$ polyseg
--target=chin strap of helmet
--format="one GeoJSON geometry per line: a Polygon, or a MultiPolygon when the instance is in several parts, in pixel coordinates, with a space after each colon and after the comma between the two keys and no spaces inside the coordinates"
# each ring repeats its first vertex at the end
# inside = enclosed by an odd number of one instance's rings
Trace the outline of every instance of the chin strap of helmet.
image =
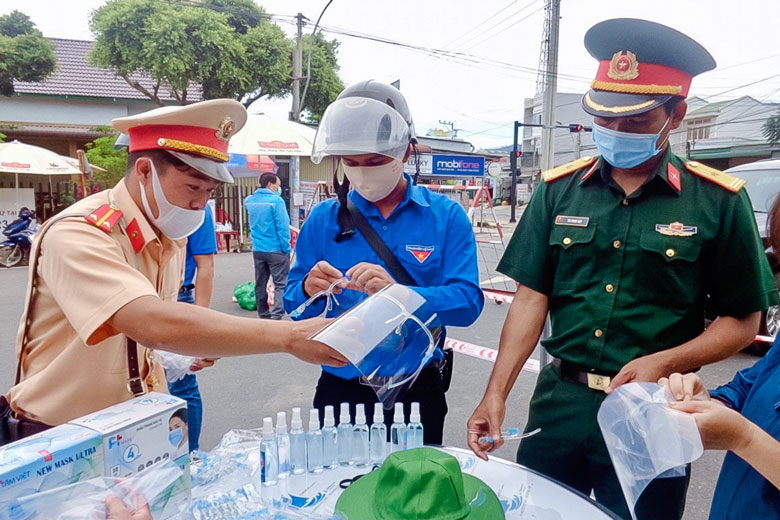
{"type": "Polygon", "coordinates": [[[334,160],[333,184],[339,204],[337,215],[337,221],[339,228],[339,232],[334,239],[337,243],[352,237],[355,233],[354,225],[351,214],[348,208],[348,193],[350,188],[350,184],[348,179],[345,175],[343,181],[339,182],[338,175],[338,168],[339,162],[334,160]]]}
{"type": "Polygon", "coordinates": [[[413,185],[418,185],[418,180],[420,173],[420,153],[417,147],[418,143],[416,138],[412,138],[411,141],[412,150],[413,158],[415,166],[415,174],[413,180],[413,185]]]}

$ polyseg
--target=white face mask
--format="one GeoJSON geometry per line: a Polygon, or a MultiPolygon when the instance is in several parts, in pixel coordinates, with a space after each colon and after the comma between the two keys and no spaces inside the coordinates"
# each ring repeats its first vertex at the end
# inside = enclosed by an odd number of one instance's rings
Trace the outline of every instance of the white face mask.
{"type": "Polygon", "coordinates": [[[141,185],[141,197],[146,214],[152,224],[171,240],[177,240],[185,238],[196,231],[204,221],[205,211],[201,210],[190,210],[173,205],[166,198],[153,162],[150,161],[153,191],[159,212],[158,217],[154,217],[147,198],[145,187],[141,185]]]}
{"type": "Polygon", "coordinates": [[[398,160],[393,160],[389,163],[377,166],[351,166],[343,165],[344,172],[350,182],[361,196],[371,202],[376,202],[383,199],[389,195],[397,185],[403,173],[403,163],[398,160]]]}

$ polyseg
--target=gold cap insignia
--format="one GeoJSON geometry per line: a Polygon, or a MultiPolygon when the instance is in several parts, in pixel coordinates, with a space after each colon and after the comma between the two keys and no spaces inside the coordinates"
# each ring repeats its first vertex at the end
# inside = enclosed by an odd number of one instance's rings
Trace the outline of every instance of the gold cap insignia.
{"type": "Polygon", "coordinates": [[[612,79],[617,80],[632,80],[639,77],[639,62],[638,62],[635,54],[630,51],[618,51],[613,56],[611,60],[608,72],[608,76],[612,79]]]}
{"type": "Polygon", "coordinates": [[[228,141],[229,139],[235,131],[236,126],[234,120],[229,117],[225,117],[220,123],[216,132],[216,137],[223,141],[228,141]]]}

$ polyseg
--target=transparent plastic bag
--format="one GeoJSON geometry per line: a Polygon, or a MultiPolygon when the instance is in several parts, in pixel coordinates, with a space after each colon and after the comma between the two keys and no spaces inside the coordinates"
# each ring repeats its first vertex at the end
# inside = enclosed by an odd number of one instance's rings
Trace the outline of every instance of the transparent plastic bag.
{"type": "MultiPolygon", "coordinates": [[[[106,519],[107,513],[104,501],[108,496],[113,495],[119,497],[131,513],[149,505],[154,509],[154,504],[161,500],[166,500],[169,489],[183,474],[182,469],[176,464],[170,461],[163,461],[146,469],[134,476],[126,479],[96,478],[15,499],[11,501],[0,504],[0,520],[47,520],[55,518],[62,520],[106,519]]],[[[188,503],[180,500],[176,510],[167,509],[165,514],[181,514],[186,512],[188,503]]]]}
{"type": "Polygon", "coordinates": [[[190,369],[196,358],[191,356],[186,356],[157,349],[156,354],[159,358],[160,362],[165,369],[167,383],[172,383],[182,379],[187,375],[192,373],[190,369]]]}
{"type": "Polygon", "coordinates": [[[642,492],[653,479],[685,475],[685,465],[699,458],[703,452],[701,438],[693,416],[670,408],[667,404],[674,400],[667,389],[655,383],[629,383],[619,387],[604,400],[597,415],[597,419],[620,484],[632,515],[635,519],[634,508],[642,492]]]}
{"type": "Polygon", "coordinates": [[[312,339],[327,344],[345,356],[361,373],[360,382],[372,388],[386,409],[390,409],[399,395],[413,384],[422,369],[432,358],[441,334],[441,325],[437,315],[429,310],[425,299],[414,290],[399,284],[393,284],[372,295],[345,313],[323,330],[314,335],[312,339]]]}

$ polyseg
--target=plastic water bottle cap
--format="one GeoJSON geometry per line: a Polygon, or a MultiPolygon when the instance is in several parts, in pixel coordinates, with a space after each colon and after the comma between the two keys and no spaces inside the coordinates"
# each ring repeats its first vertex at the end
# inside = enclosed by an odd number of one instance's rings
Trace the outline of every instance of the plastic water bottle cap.
{"type": "Polygon", "coordinates": [[[273,438],[274,432],[273,421],[271,417],[264,417],[263,422],[262,434],[263,438],[273,438]]]}
{"type": "Polygon", "coordinates": [[[420,406],[419,402],[412,402],[411,405],[410,422],[420,422],[421,417],[420,416],[420,406]]]}
{"type": "Polygon", "coordinates": [[[340,424],[346,424],[350,423],[350,416],[349,403],[343,402],[340,406],[340,424]]]}
{"type": "Polygon", "coordinates": [[[319,412],[316,408],[310,410],[309,431],[316,431],[320,430],[319,412]]]}
{"type": "Polygon", "coordinates": [[[393,419],[395,423],[404,423],[404,418],[403,403],[395,403],[394,415],[394,419],[393,419]]]}
{"type": "Polygon", "coordinates": [[[383,406],[381,402],[377,402],[374,406],[374,410],[373,423],[380,423],[384,422],[384,415],[383,406]]]}
{"type": "Polygon", "coordinates": [[[363,404],[357,404],[356,407],[356,415],[355,424],[359,425],[363,425],[366,424],[365,410],[363,404]]]}
{"type": "Polygon", "coordinates": [[[286,412],[282,411],[283,412],[277,412],[276,429],[276,434],[282,434],[287,433],[286,412]]]}
{"type": "Polygon", "coordinates": [[[330,404],[324,408],[324,427],[331,427],[335,426],[334,408],[330,404]]]}
{"type": "Polygon", "coordinates": [[[302,429],[301,409],[298,407],[292,409],[291,429],[302,429]]]}

